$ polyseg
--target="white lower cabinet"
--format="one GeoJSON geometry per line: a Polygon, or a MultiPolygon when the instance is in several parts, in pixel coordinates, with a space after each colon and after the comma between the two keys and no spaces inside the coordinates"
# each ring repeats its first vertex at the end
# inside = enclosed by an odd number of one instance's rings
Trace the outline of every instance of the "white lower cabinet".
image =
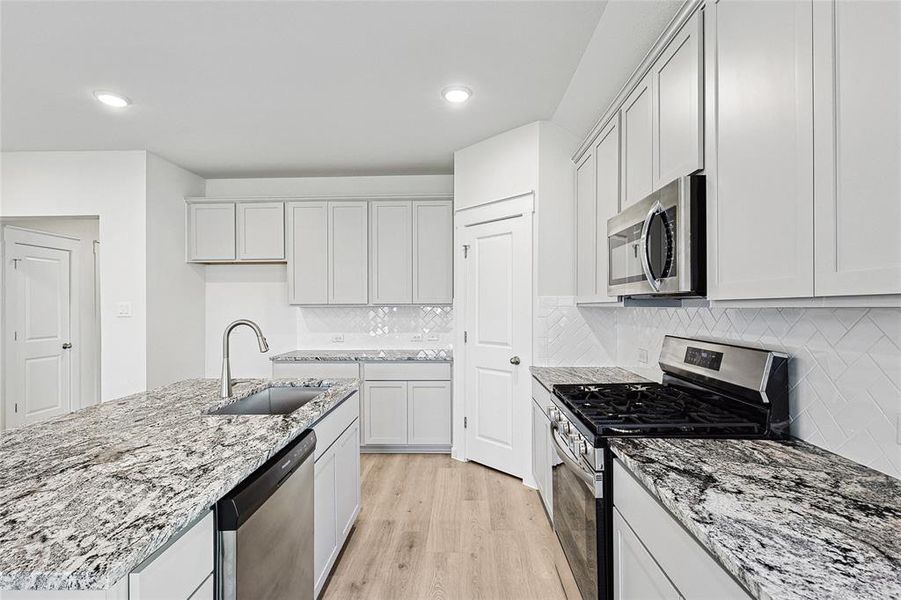
{"type": "Polygon", "coordinates": [[[750,596],[637,480],[631,475],[617,458],[613,466],[614,514],[614,565],[613,572],[614,599],[619,600],[677,599],[682,598],[705,600],[749,600],[750,596]]]}
{"type": "Polygon", "coordinates": [[[364,385],[364,404],[363,411],[365,423],[363,435],[363,443],[367,445],[402,445],[407,444],[408,435],[407,426],[407,382],[401,381],[366,381],[364,385]]]}
{"type": "Polygon", "coordinates": [[[551,452],[553,452],[549,419],[542,409],[533,400],[532,405],[532,454],[533,475],[537,485],[538,491],[549,517],[553,520],[552,489],[552,472],[551,452]]]}
{"type": "Polygon", "coordinates": [[[451,445],[451,385],[449,381],[414,381],[407,384],[407,401],[408,443],[414,445],[451,445]]]}
{"type": "MultiPolygon", "coordinates": [[[[319,438],[320,429],[317,424],[317,451],[321,444],[326,446],[316,460],[314,467],[315,476],[314,491],[314,567],[315,595],[319,595],[352,528],[360,509],[359,421],[354,413],[354,421],[335,439],[330,439],[327,432],[335,427],[322,427],[323,437],[319,438]]],[[[331,419],[344,419],[344,414],[334,414],[326,417],[321,423],[331,419]]]]}

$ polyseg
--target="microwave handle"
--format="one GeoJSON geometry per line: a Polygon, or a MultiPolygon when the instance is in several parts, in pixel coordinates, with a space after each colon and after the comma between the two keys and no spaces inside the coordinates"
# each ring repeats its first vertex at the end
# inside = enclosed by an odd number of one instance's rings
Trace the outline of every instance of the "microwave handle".
{"type": "Polygon", "coordinates": [[[652,272],[649,258],[648,235],[650,225],[654,217],[664,211],[662,206],[657,200],[650,208],[644,220],[641,232],[640,243],[642,267],[646,278],[654,291],[658,292],[660,288],[660,283],[654,276],[652,272]]]}

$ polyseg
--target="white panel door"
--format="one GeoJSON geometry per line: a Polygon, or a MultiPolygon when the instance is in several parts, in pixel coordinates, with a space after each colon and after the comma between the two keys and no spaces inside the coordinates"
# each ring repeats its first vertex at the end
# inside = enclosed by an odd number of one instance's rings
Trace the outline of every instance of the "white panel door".
{"type": "Polygon", "coordinates": [[[464,264],[466,296],[464,322],[467,339],[464,378],[465,382],[466,458],[519,477],[525,476],[529,457],[528,446],[530,389],[528,367],[530,362],[532,277],[530,242],[531,229],[526,218],[520,216],[466,227],[461,231],[464,242],[469,248],[464,264]]]}
{"type": "Polygon", "coordinates": [[[654,110],[653,144],[654,150],[654,189],[659,189],[676,178],[693,173],[703,167],[702,92],[703,88],[702,51],[702,11],[698,10],[679,32],[653,66],[651,70],[654,110]]]}
{"type": "Polygon", "coordinates": [[[682,596],[670,581],[617,510],[613,510],[613,570],[614,600],[680,600],[682,596]]]}
{"type": "Polygon", "coordinates": [[[355,521],[361,507],[360,439],[359,420],[355,420],[353,424],[345,430],[335,444],[334,448],[336,471],[336,516],[339,544],[342,545],[355,521]]]}
{"type": "Polygon", "coordinates": [[[813,239],[812,2],[725,0],[708,5],[706,42],[708,82],[713,88],[708,108],[711,152],[708,161],[708,283],[710,299],[735,299],[809,297],[813,295],[813,239]]]}
{"type": "Polygon", "coordinates": [[[576,264],[577,296],[581,298],[592,297],[596,292],[597,228],[595,170],[595,155],[590,149],[581,159],[576,168],[576,264]]]}
{"type": "Polygon", "coordinates": [[[626,100],[620,110],[622,133],[622,208],[641,200],[653,190],[653,105],[650,74],[639,83],[626,100]]]}
{"type": "Polygon", "coordinates": [[[607,236],[607,221],[619,212],[621,170],[620,155],[619,116],[617,114],[601,132],[595,144],[594,150],[596,165],[596,223],[597,237],[595,266],[596,270],[595,280],[596,286],[594,302],[617,302],[617,296],[611,297],[607,295],[609,264],[609,254],[607,236]]]}
{"type": "Polygon", "coordinates": [[[12,268],[7,270],[10,284],[6,294],[7,301],[11,303],[7,313],[11,316],[10,331],[7,338],[10,354],[7,358],[8,371],[6,427],[14,427],[34,423],[70,412],[72,407],[73,373],[71,343],[72,337],[71,276],[71,252],[65,249],[35,246],[8,240],[6,247],[12,268]]]}
{"type": "Polygon", "coordinates": [[[363,412],[364,424],[363,443],[367,445],[406,445],[408,438],[407,381],[365,381],[363,391],[363,412]]]}
{"type": "Polygon", "coordinates": [[[896,0],[814,2],[814,117],[815,135],[816,295],[901,294],[901,116],[901,3],[896,0]]]}
{"type": "Polygon", "coordinates": [[[314,464],[314,566],[315,592],[317,596],[326,580],[331,567],[338,552],[338,542],[339,536],[337,515],[336,492],[338,474],[336,456],[335,452],[330,451],[323,454],[314,464]]]}
{"type": "Polygon", "coordinates": [[[328,250],[329,258],[328,281],[328,304],[366,304],[368,300],[368,203],[364,201],[328,202],[328,250]]]}
{"type": "Polygon", "coordinates": [[[286,205],[287,218],[288,304],[326,304],[328,300],[328,282],[329,278],[328,241],[328,207],[326,202],[293,202],[286,205]]]}
{"type": "Polygon", "coordinates": [[[285,206],[283,202],[238,202],[237,206],[237,226],[238,260],[283,260],[285,256],[285,206]]]}
{"type": "Polygon", "coordinates": [[[236,222],[235,205],[232,201],[222,203],[197,203],[188,205],[189,223],[188,237],[189,241],[189,260],[200,261],[234,260],[236,256],[236,222]]]}
{"type": "Polygon", "coordinates": [[[451,385],[449,381],[410,381],[408,385],[408,443],[412,445],[436,445],[449,446],[451,442],[451,385]]]}
{"type": "Polygon", "coordinates": [[[450,304],[453,300],[453,202],[449,201],[413,201],[413,302],[417,304],[450,304]]]}
{"type": "Polygon", "coordinates": [[[412,255],[412,201],[373,201],[370,205],[370,241],[371,263],[370,278],[371,302],[379,304],[408,304],[412,302],[412,286],[413,278],[412,255]]]}

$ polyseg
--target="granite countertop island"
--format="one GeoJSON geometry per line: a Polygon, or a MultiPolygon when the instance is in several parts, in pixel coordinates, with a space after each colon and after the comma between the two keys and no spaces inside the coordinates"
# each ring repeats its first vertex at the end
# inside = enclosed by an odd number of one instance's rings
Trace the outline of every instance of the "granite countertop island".
{"type": "Polygon", "coordinates": [[[453,351],[449,348],[421,348],[415,349],[331,349],[297,350],[276,355],[270,359],[274,362],[367,362],[384,361],[388,362],[397,361],[446,362],[453,362],[453,351]]]}
{"type": "Polygon", "coordinates": [[[627,468],[711,554],[756,598],[763,600],[822,600],[827,599],[884,600],[901,598],[901,481],[801,441],[654,439],[610,438],[610,445],[627,468]]]}
{"type": "Polygon", "coordinates": [[[174,534],[200,517],[220,498],[272,456],[337,405],[358,391],[357,379],[237,380],[232,400],[221,401],[217,379],[186,380],[95,406],[46,422],[2,433],[0,440],[0,590],[64,590],[109,589],[163,545],[174,534]],[[211,415],[206,412],[274,385],[316,387],[329,385],[329,389],[290,415],[211,415]]]}

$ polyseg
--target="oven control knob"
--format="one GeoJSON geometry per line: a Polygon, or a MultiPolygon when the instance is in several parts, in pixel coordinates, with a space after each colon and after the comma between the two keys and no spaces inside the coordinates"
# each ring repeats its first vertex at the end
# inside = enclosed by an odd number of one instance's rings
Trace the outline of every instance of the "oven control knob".
{"type": "Polygon", "coordinates": [[[560,412],[557,408],[550,408],[549,411],[549,418],[553,421],[558,421],[562,420],[562,416],[560,412]]]}
{"type": "Polygon", "coordinates": [[[570,434],[572,430],[572,426],[570,422],[568,421],[567,421],[562,424],[561,428],[565,435],[566,434],[570,434]]]}
{"type": "Polygon", "coordinates": [[[583,439],[578,442],[576,447],[579,453],[583,456],[587,456],[589,452],[588,445],[586,440],[583,439]]]}

